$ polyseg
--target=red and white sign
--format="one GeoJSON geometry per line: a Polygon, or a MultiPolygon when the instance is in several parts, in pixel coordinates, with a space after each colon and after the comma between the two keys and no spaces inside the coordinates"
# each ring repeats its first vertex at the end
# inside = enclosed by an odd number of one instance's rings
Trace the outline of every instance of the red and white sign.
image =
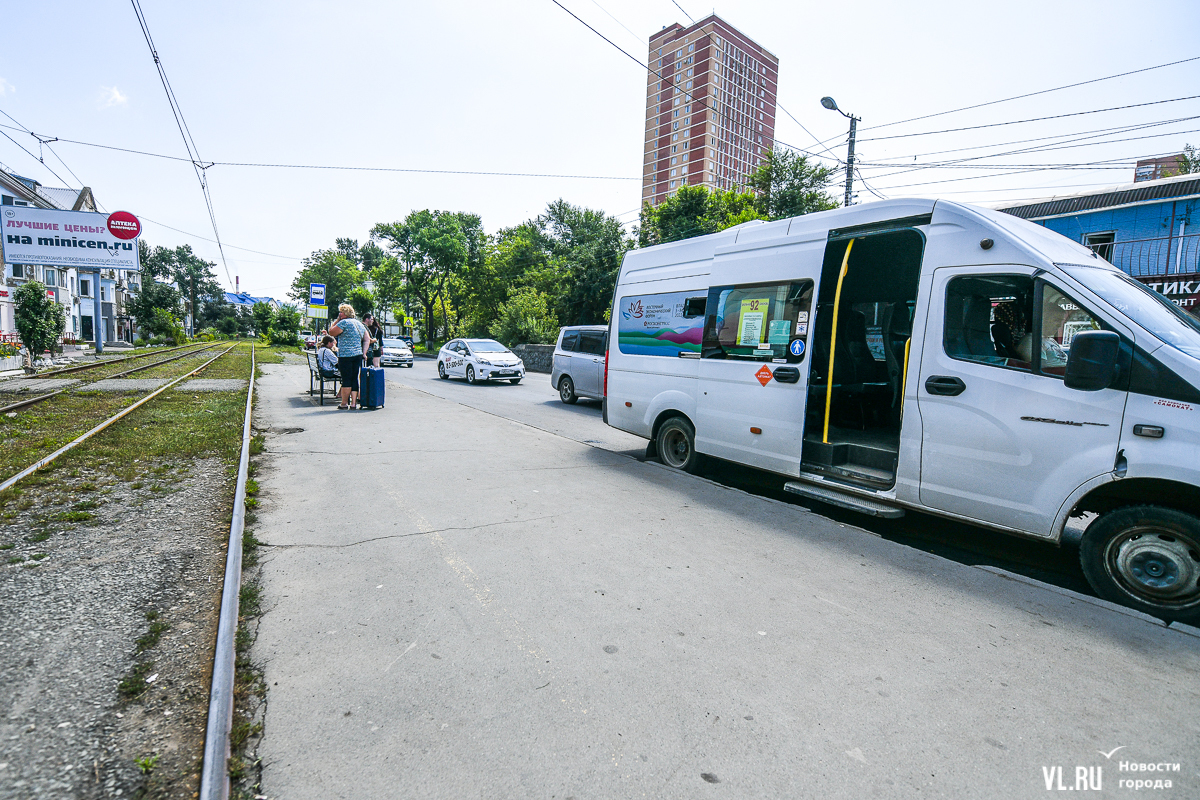
{"type": "Polygon", "coordinates": [[[123,211],[117,211],[108,216],[107,225],[109,232],[118,239],[123,240],[135,239],[141,232],[140,222],[133,214],[123,211]]]}
{"type": "Polygon", "coordinates": [[[763,387],[764,387],[772,380],[773,374],[769,367],[764,364],[755,374],[755,376],[763,387]]]}

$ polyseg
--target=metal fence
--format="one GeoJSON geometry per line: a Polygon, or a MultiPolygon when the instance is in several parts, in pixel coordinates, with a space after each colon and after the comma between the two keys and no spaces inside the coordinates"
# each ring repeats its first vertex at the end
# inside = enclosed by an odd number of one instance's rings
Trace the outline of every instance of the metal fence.
{"type": "Polygon", "coordinates": [[[1091,245],[1092,249],[1116,266],[1134,277],[1147,277],[1194,273],[1200,272],[1200,234],[1183,235],[1115,242],[1091,245]]]}

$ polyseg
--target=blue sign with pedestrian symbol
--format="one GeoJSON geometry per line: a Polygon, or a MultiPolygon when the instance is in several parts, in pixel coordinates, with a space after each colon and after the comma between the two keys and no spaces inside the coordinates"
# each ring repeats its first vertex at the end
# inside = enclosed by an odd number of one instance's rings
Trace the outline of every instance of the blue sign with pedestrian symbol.
{"type": "Polygon", "coordinates": [[[789,348],[792,355],[798,357],[804,354],[805,348],[805,342],[801,339],[792,340],[789,348]]]}

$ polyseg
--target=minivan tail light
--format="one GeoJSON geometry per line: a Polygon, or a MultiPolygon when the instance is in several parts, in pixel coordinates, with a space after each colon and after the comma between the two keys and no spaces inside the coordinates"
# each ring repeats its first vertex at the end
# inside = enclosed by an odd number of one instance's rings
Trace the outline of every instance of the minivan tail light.
{"type": "Polygon", "coordinates": [[[603,395],[607,398],[607,386],[608,372],[609,352],[606,347],[605,358],[604,378],[603,383],[603,395]]]}

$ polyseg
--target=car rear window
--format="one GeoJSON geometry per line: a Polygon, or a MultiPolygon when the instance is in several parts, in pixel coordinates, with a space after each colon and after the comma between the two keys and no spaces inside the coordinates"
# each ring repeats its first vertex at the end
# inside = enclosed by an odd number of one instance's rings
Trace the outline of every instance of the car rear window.
{"type": "Polygon", "coordinates": [[[579,334],[576,330],[571,332],[568,332],[563,335],[560,349],[567,352],[572,352],[576,351],[579,339],[579,334]]]}

